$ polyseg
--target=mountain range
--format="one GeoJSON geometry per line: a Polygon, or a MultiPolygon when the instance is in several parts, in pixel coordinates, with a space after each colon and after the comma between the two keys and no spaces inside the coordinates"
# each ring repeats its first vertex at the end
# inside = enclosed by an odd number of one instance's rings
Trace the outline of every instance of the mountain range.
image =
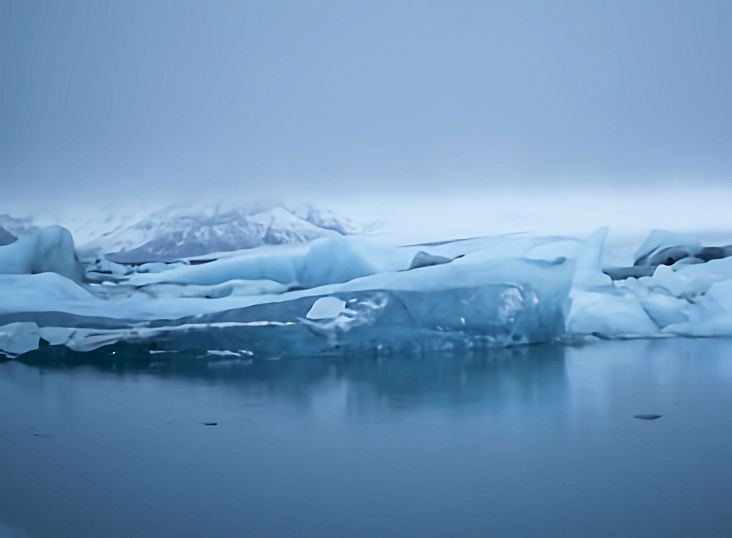
{"type": "Polygon", "coordinates": [[[135,218],[123,218],[116,221],[107,229],[95,234],[87,228],[79,231],[78,236],[88,238],[80,242],[77,249],[82,257],[104,256],[111,261],[119,263],[141,263],[173,260],[267,245],[302,243],[319,238],[353,234],[365,231],[350,220],[333,212],[308,205],[296,208],[275,206],[265,209],[235,208],[222,211],[215,207],[193,209],[187,208],[171,208],[135,218]]]}

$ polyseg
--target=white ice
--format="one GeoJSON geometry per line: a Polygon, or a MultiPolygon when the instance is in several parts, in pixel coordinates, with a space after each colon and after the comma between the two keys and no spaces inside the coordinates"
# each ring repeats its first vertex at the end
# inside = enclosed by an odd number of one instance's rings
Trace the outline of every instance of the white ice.
{"type": "MultiPolygon", "coordinates": [[[[208,263],[193,265],[182,263],[129,267],[101,261],[87,266],[87,280],[75,255],[71,235],[61,227],[33,230],[0,250],[0,350],[13,355],[36,348],[41,340],[83,351],[119,341],[141,342],[186,336],[190,344],[212,331],[240,350],[250,336],[270,350],[299,348],[315,350],[339,347],[400,347],[404,342],[428,347],[494,345],[601,338],[732,335],[732,257],[691,264],[659,265],[651,276],[613,282],[602,270],[607,230],[603,228],[588,238],[511,235],[400,247],[369,239],[353,237],[323,238],[303,245],[271,246],[239,251],[208,263]]],[[[638,251],[679,244],[673,235],[655,232],[638,251]]],[[[220,349],[208,341],[204,349],[220,349]]]]}

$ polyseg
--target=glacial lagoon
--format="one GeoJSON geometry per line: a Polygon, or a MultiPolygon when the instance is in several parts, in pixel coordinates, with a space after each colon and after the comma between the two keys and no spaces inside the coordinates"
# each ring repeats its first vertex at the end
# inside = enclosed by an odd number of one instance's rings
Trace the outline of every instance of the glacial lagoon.
{"type": "Polygon", "coordinates": [[[0,463],[0,531],[12,537],[243,536],[717,536],[732,535],[732,339],[673,339],[600,341],[579,346],[535,345],[468,353],[430,353],[403,356],[293,357],[276,360],[168,354],[153,355],[111,346],[90,357],[36,353],[31,360],[0,362],[0,463]],[[657,420],[643,420],[635,415],[661,415],[657,420]]]}

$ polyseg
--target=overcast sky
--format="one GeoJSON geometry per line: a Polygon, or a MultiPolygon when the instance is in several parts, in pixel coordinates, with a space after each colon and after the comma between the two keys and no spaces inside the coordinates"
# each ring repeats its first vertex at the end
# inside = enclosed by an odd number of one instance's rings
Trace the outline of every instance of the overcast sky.
{"type": "Polygon", "coordinates": [[[406,193],[437,198],[460,193],[480,196],[501,189],[529,192],[542,188],[578,189],[636,187],[661,188],[667,181],[693,189],[714,189],[732,178],[732,1],[456,1],[258,1],[74,1],[2,0],[0,4],[0,174],[4,212],[28,200],[99,202],[138,196],[166,202],[203,193],[229,199],[296,198],[393,199],[406,193]]]}

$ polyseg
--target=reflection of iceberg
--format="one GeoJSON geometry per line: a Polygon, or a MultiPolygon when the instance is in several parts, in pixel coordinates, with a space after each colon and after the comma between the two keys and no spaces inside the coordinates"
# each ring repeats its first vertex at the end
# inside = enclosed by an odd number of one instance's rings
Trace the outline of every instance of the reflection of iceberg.
{"type": "MultiPolygon", "coordinates": [[[[59,347],[28,353],[23,358],[24,362],[44,368],[64,368],[64,375],[87,377],[99,372],[121,376],[136,373],[165,378],[230,388],[238,392],[246,402],[265,400],[294,403],[298,411],[307,412],[319,398],[334,391],[343,396],[344,411],[356,415],[411,409],[457,409],[490,402],[496,405],[480,406],[484,410],[504,408],[508,405],[542,410],[562,404],[567,386],[564,356],[567,348],[558,345],[520,346],[463,352],[428,352],[420,354],[395,354],[384,361],[372,356],[356,355],[344,360],[342,356],[285,358],[281,360],[254,360],[249,357],[234,358],[232,354],[202,355],[194,352],[152,353],[140,346],[122,343],[84,353],[59,347]],[[89,366],[79,370],[67,368],[75,365],[89,366]]],[[[38,374],[29,369],[28,388],[20,385],[22,390],[31,390],[38,381],[38,374]]],[[[17,378],[13,384],[16,389],[19,385],[17,378]]]]}
{"type": "MultiPolygon", "coordinates": [[[[154,351],[181,349],[245,351],[270,355],[373,351],[388,352],[481,348],[599,336],[608,338],[658,336],[672,334],[732,334],[732,257],[699,261],[656,266],[651,276],[612,281],[600,267],[606,230],[601,230],[586,241],[563,237],[535,238],[520,235],[394,248],[352,237],[321,239],[305,245],[258,248],[230,253],[204,263],[181,262],[128,266],[97,260],[84,266],[76,258],[70,234],[55,226],[22,234],[16,242],[0,247],[0,335],[0,349],[12,355],[36,348],[42,341],[78,350],[89,350],[121,341],[139,343],[154,351]]],[[[656,233],[648,252],[669,252],[667,236],[656,233]]]]}

